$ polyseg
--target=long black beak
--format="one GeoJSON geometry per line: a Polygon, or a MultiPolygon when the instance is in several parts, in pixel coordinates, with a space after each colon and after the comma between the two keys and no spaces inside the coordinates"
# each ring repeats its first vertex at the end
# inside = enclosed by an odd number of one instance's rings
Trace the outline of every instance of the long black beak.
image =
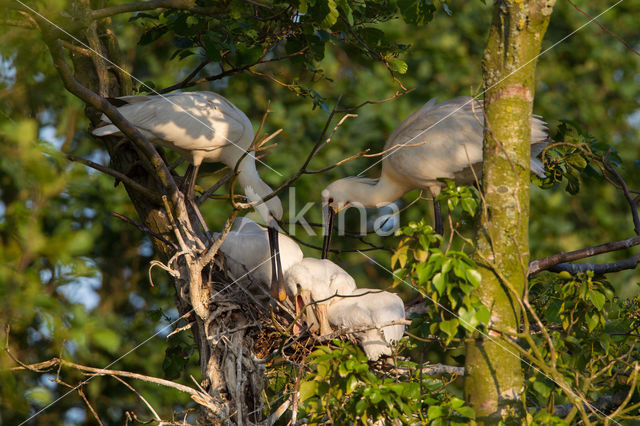
{"type": "Polygon", "coordinates": [[[280,256],[278,230],[271,225],[267,226],[271,258],[272,273],[271,292],[272,296],[280,301],[284,301],[286,298],[286,294],[280,256]]]}
{"type": "Polygon", "coordinates": [[[334,209],[329,205],[327,207],[328,210],[326,234],[325,234],[323,243],[322,252],[321,258],[324,259],[328,258],[333,228],[334,223],[335,213],[334,209]]]}

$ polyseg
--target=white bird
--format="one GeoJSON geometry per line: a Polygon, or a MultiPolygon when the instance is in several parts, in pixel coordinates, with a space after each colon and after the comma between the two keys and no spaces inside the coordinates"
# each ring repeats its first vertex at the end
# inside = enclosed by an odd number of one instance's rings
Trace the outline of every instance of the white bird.
{"type": "MultiPolygon", "coordinates": [[[[228,233],[220,247],[220,251],[224,254],[228,270],[232,278],[247,282],[251,276],[258,284],[268,287],[271,285],[272,267],[270,260],[270,249],[267,230],[259,225],[248,217],[237,217],[234,221],[232,230],[228,233]]],[[[283,275],[295,264],[303,260],[303,253],[297,243],[289,237],[279,233],[278,236],[281,262],[283,275]]],[[[214,238],[218,239],[220,234],[214,232],[214,238]]]]}
{"type": "MultiPolygon", "coordinates": [[[[192,164],[185,176],[187,198],[193,200],[193,190],[198,170],[202,162],[221,162],[233,169],[238,166],[238,181],[251,201],[260,201],[272,192],[271,188],[261,179],[256,170],[254,153],[250,151],[254,136],[253,128],[249,119],[243,112],[221,95],[211,92],[202,91],[178,93],[158,96],[139,95],[135,96],[126,96],[110,100],[117,106],[119,112],[152,142],[177,152],[192,164]]],[[[280,199],[276,196],[256,207],[265,218],[269,227],[269,238],[273,264],[273,281],[279,283],[271,288],[282,301],[286,296],[280,271],[277,241],[277,221],[281,220],[283,211],[280,199]]],[[[93,135],[102,136],[122,133],[114,124],[108,124],[93,130],[93,135]]],[[[104,122],[111,123],[104,113],[101,118],[104,122]]]]}
{"type": "MultiPolygon", "coordinates": [[[[437,178],[453,178],[458,185],[469,185],[474,183],[474,176],[469,165],[480,177],[482,172],[484,119],[481,102],[469,97],[459,97],[436,104],[436,98],[429,100],[425,105],[402,122],[387,139],[384,149],[391,151],[383,158],[381,176],[377,179],[354,177],[343,178],[332,183],[322,192],[323,206],[327,215],[328,232],[325,236],[323,259],[327,255],[334,214],[351,204],[368,208],[381,207],[396,200],[409,191],[417,188],[430,190],[434,200],[436,231],[442,234],[442,223],[439,205],[435,200],[443,185],[437,178]]],[[[531,119],[531,171],[544,177],[543,165],[536,157],[546,145],[547,131],[546,123],[537,117],[531,119]]]]}
{"type": "Polygon", "coordinates": [[[391,355],[390,343],[401,340],[404,333],[404,324],[384,325],[390,322],[404,320],[405,316],[403,300],[394,293],[372,289],[359,288],[354,290],[350,297],[343,297],[328,306],[327,314],[330,324],[337,328],[356,329],[363,329],[361,331],[354,333],[368,358],[373,361],[377,360],[381,355],[391,355]]]}
{"type": "Polygon", "coordinates": [[[307,324],[311,330],[319,329],[320,335],[325,335],[331,332],[327,315],[327,307],[340,299],[336,296],[351,294],[356,288],[355,280],[343,269],[328,259],[305,258],[289,268],[285,276],[285,285],[287,293],[295,306],[296,317],[308,305],[312,306],[312,310],[306,310],[307,324]]]}

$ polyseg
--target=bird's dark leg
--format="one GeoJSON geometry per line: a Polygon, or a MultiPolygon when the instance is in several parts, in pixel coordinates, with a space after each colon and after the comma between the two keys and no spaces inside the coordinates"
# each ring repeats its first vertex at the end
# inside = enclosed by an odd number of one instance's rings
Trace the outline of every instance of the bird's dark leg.
{"type": "Polygon", "coordinates": [[[205,235],[211,244],[210,232],[207,225],[203,218],[198,205],[195,199],[195,184],[199,167],[199,165],[195,166],[190,163],[185,173],[181,189],[184,194],[187,201],[187,204],[191,206],[196,217],[205,235]]]}
{"type": "Polygon", "coordinates": [[[435,199],[435,196],[433,201],[434,211],[434,215],[435,229],[436,233],[442,236],[444,234],[444,230],[442,217],[441,208],[440,202],[435,199]]]}
{"type": "Polygon", "coordinates": [[[181,190],[182,190],[188,200],[195,200],[195,186],[197,175],[199,169],[199,165],[195,166],[190,163],[186,171],[184,176],[181,190]]]}

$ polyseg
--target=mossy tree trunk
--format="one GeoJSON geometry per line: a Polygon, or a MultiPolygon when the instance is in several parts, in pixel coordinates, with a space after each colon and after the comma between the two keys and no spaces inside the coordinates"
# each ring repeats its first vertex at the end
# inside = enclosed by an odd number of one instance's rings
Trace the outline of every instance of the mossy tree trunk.
{"type": "Polygon", "coordinates": [[[482,266],[482,283],[477,293],[491,312],[491,329],[487,336],[480,335],[467,343],[465,395],[481,421],[492,423],[507,416],[516,415],[521,405],[517,402],[524,388],[524,383],[520,358],[502,339],[507,337],[499,331],[517,332],[521,312],[519,300],[525,290],[529,257],[528,229],[529,217],[529,198],[530,124],[534,94],[536,61],[555,1],[536,0],[532,1],[497,1],[494,5],[494,13],[483,61],[485,93],[484,108],[486,126],[484,143],[483,190],[484,202],[483,217],[477,235],[477,259],[482,266]]]}

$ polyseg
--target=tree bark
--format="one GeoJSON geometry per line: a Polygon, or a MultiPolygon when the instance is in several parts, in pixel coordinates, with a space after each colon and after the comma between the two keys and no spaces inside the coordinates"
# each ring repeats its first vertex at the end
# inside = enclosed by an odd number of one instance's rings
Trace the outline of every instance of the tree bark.
{"type": "MultiPolygon", "coordinates": [[[[539,54],[542,40],[548,24],[554,1],[537,0],[533,1],[497,1],[494,5],[494,13],[483,61],[485,93],[484,107],[485,121],[483,184],[484,209],[476,239],[476,258],[481,265],[482,283],[477,293],[491,312],[490,326],[494,329],[516,333],[519,328],[521,300],[526,290],[527,268],[529,257],[528,227],[529,217],[529,198],[530,124],[534,94],[536,58],[539,54]]],[[[465,396],[481,422],[492,423],[511,416],[518,416],[522,405],[517,402],[524,388],[524,383],[520,357],[510,350],[498,332],[490,331],[487,336],[477,335],[467,342],[465,396]]]]}

